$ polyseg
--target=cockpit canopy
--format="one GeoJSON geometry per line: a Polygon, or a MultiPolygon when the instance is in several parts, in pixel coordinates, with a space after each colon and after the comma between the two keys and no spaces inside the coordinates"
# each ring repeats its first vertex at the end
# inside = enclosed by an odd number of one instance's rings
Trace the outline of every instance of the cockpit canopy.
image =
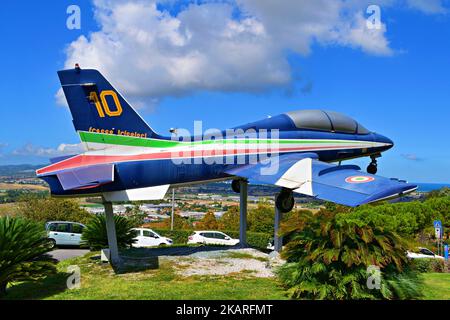
{"type": "Polygon", "coordinates": [[[296,127],[300,129],[313,130],[354,134],[368,134],[371,132],[353,119],[343,114],[331,111],[313,110],[300,110],[288,112],[285,114],[290,117],[294,123],[296,127]]]}

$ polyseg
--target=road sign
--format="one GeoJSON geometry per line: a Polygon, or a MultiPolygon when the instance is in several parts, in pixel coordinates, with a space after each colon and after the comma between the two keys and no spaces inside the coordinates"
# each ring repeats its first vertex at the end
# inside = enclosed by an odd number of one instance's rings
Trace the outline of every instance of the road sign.
{"type": "Polygon", "coordinates": [[[448,262],[449,256],[449,247],[447,243],[444,247],[444,254],[445,260],[447,260],[448,262]]]}
{"type": "Polygon", "coordinates": [[[435,237],[436,239],[440,239],[441,237],[441,229],[439,228],[435,228],[435,237]]]}
{"type": "Polygon", "coordinates": [[[438,228],[442,229],[442,222],[439,220],[434,220],[433,224],[434,226],[434,228],[438,228]]]}
{"type": "Polygon", "coordinates": [[[442,226],[442,222],[439,220],[435,220],[433,223],[435,231],[435,235],[436,239],[442,239],[443,231],[442,226]]]}

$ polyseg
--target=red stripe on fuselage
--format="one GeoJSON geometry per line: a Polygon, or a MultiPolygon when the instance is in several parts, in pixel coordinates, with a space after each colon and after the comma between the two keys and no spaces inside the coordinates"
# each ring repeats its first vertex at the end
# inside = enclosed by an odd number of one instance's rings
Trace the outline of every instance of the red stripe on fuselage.
{"type": "MultiPolygon", "coordinates": [[[[332,149],[336,148],[336,146],[322,146],[320,147],[303,147],[287,148],[260,150],[262,149],[243,149],[225,150],[227,149],[217,150],[177,151],[154,153],[134,155],[114,156],[86,155],[80,155],[64,160],[60,162],[43,168],[36,171],[37,175],[42,175],[64,170],[94,165],[109,163],[114,163],[134,161],[170,159],[177,159],[199,157],[207,157],[230,156],[240,154],[261,154],[264,150],[266,154],[271,153],[280,153],[294,151],[308,151],[332,149]]],[[[355,146],[339,146],[339,149],[352,148],[355,146]]]]}

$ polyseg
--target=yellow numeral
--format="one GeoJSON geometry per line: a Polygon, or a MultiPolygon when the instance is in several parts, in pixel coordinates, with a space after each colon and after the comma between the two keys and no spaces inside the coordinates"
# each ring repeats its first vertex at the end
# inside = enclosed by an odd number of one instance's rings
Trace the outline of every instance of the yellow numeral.
{"type": "Polygon", "coordinates": [[[121,115],[123,111],[120,101],[115,91],[109,90],[100,92],[100,100],[96,92],[91,92],[89,98],[94,103],[100,118],[105,118],[105,113],[110,117],[116,117],[121,115]],[[115,110],[113,112],[110,108],[108,102],[106,98],[107,96],[111,96],[113,98],[115,106],[115,110]]]}

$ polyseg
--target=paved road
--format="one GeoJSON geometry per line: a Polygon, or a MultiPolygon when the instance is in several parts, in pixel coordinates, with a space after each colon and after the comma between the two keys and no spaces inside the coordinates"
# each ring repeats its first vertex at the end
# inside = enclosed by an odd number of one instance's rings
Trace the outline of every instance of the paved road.
{"type": "Polygon", "coordinates": [[[90,251],[86,249],[72,248],[60,248],[62,249],[57,249],[50,252],[51,256],[59,261],[61,261],[72,258],[82,256],[90,251]]]}

